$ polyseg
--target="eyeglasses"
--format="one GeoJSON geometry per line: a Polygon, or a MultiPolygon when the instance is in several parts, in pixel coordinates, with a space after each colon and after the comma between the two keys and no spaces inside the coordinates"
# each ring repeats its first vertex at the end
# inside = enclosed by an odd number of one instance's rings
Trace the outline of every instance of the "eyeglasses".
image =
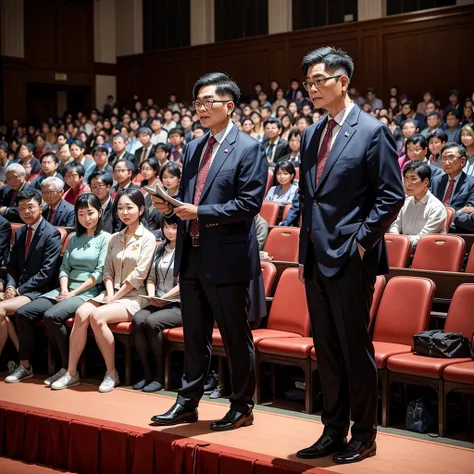
{"type": "Polygon", "coordinates": [[[310,81],[303,82],[302,84],[305,89],[305,90],[310,91],[312,86],[316,86],[316,88],[320,88],[324,86],[326,82],[327,81],[331,79],[337,79],[343,76],[344,75],[337,75],[335,76],[331,76],[323,78],[321,78],[310,81]]]}
{"type": "Polygon", "coordinates": [[[60,191],[54,190],[50,191],[42,191],[42,195],[45,196],[50,196],[55,195],[60,191]]]}
{"type": "Polygon", "coordinates": [[[103,184],[99,184],[101,185],[92,185],[90,186],[91,190],[98,190],[106,188],[107,186],[103,184]]]}
{"type": "Polygon", "coordinates": [[[405,176],[403,179],[403,180],[405,183],[409,182],[414,184],[420,181],[420,179],[419,177],[411,176],[405,176]]]}
{"type": "Polygon", "coordinates": [[[193,102],[193,107],[197,110],[201,109],[204,106],[206,110],[210,110],[213,106],[214,103],[224,103],[231,102],[231,100],[214,100],[208,99],[203,102],[197,101],[197,100],[193,102]]]}
{"type": "Polygon", "coordinates": [[[445,163],[448,162],[452,162],[459,158],[461,158],[461,156],[457,155],[446,155],[448,156],[443,156],[441,159],[441,161],[445,163]]]}

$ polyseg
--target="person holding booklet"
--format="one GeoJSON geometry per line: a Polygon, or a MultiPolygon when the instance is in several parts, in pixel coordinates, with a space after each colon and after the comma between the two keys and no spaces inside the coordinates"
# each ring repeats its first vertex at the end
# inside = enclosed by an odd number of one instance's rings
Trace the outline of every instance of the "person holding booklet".
{"type": "Polygon", "coordinates": [[[162,332],[165,329],[182,326],[182,319],[179,299],[179,286],[173,274],[174,270],[174,262],[177,231],[177,217],[173,215],[162,220],[161,230],[164,240],[157,251],[156,256],[146,283],[148,305],[133,316],[133,335],[136,349],[144,369],[144,374],[141,380],[132,387],[136,390],[142,390],[146,392],[155,392],[163,389],[164,377],[165,342],[162,332]],[[150,352],[155,357],[155,369],[153,369],[150,359],[150,352]]]}
{"type": "Polygon", "coordinates": [[[51,385],[55,390],[59,382],[67,386],[77,385],[79,381],[77,365],[87,340],[87,331],[90,324],[106,365],[106,374],[99,388],[99,392],[105,393],[113,390],[120,382],[115,366],[115,349],[114,336],[107,324],[129,321],[135,313],[149,303],[139,296],[146,295],[145,282],[152,264],[155,250],[156,240],[152,233],[146,229],[140,221],[145,211],[145,204],[143,195],[139,189],[125,189],[120,191],[114,203],[113,211],[127,227],[111,236],[104,267],[103,279],[106,290],[79,307],[75,315],[74,325],[70,337],[70,348],[67,374],[59,381],[51,385]]]}

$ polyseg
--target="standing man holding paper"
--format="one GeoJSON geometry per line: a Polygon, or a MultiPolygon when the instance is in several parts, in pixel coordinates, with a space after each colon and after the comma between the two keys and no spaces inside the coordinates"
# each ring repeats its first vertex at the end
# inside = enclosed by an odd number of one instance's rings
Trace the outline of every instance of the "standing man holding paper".
{"type": "Polygon", "coordinates": [[[166,425],[198,421],[197,407],[204,390],[211,358],[213,324],[216,319],[221,333],[230,369],[232,390],[230,410],[223,419],[212,423],[210,428],[214,430],[229,430],[253,424],[253,396],[255,385],[254,350],[252,335],[247,319],[247,303],[249,283],[261,273],[260,262],[253,217],[260,211],[267,181],[267,160],[262,145],[236,127],[230,118],[241,94],[236,83],[223,73],[210,73],[200,78],[195,84],[193,90],[194,107],[203,127],[211,129],[202,138],[191,141],[187,146],[183,162],[183,171],[178,198],[184,205],[173,209],[170,204],[153,195],[154,206],[165,215],[175,212],[179,219],[174,271],[179,276],[184,333],[185,353],[183,384],[176,402],[167,413],[152,417],[155,423],[166,425]]]}
{"type": "Polygon", "coordinates": [[[389,129],[379,121],[361,110],[350,98],[347,93],[354,68],[353,60],[344,52],[330,47],[322,47],[303,57],[302,69],[307,81],[303,83],[316,109],[326,108],[328,115],[304,131],[301,143],[300,192],[303,216],[299,246],[300,279],[304,282],[324,400],[322,414],[323,434],[315,444],[296,453],[299,458],[318,458],[336,453],[332,460],[339,463],[355,462],[376,454],[377,410],[377,370],[372,342],[368,330],[369,316],[376,275],[389,273],[384,236],[404,203],[404,192],[398,164],[395,142],[389,129]],[[353,421],[351,441],[346,444],[351,416],[353,421]]]}

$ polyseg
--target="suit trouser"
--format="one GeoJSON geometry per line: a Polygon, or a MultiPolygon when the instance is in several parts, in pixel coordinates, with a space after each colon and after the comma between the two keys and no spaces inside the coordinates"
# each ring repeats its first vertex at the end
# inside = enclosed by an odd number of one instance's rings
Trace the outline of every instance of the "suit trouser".
{"type": "Polygon", "coordinates": [[[51,338],[59,350],[61,357],[62,368],[67,368],[68,364],[69,346],[69,338],[65,322],[70,316],[74,315],[76,311],[84,302],[80,297],[72,297],[57,303],[49,299],[40,297],[17,310],[15,314],[15,324],[18,334],[20,345],[19,355],[21,360],[29,360],[34,352],[34,342],[35,326],[37,321],[43,318],[48,332],[51,338]]]}
{"type": "Polygon", "coordinates": [[[322,275],[315,260],[312,245],[309,245],[307,260],[305,267],[305,285],[315,348],[323,394],[322,422],[325,426],[324,433],[332,437],[347,436],[351,417],[354,422],[351,432],[355,439],[364,442],[374,439],[376,434],[377,414],[377,372],[372,341],[368,332],[369,316],[376,276],[376,264],[374,256],[369,255],[362,262],[357,249],[344,266],[334,277],[328,278],[322,275]]]}
{"type": "Polygon", "coordinates": [[[180,288],[185,350],[183,384],[178,396],[178,403],[184,406],[196,407],[204,391],[204,386],[209,370],[211,358],[213,324],[216,319],[221,334],[228,361],[232,388],[231,409],[247,414],[254,406],[253,396],[255,388],[255,356],[252,336],[247,317],[247,305],[249,282],[236,283],[225,285],[217,285],[208,280],[203,271],[200,247],[193,247],[186,241],[184,251],[182,269],[180,273],[180,288]]]}
{"type": "Polygon", "coordinates": [[[176,305],[171,305],[160,309],[154,306],[149,306],[137,312],[133,317],[133,334],[135,347],[144,368],[144,373],[145,379],[149,382],[156,380],[163,384],[164,380],[165,340],[162,331],[165,329],[173,328],[182,326],[181,308],[176,305]],[[156,367],[156,371],[152,370],[150,362],[150,348],[155,359],[156,367]]]}

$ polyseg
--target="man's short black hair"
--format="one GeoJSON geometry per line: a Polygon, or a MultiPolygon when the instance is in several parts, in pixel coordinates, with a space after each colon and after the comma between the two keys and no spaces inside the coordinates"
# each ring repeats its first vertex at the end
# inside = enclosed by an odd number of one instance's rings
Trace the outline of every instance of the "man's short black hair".
{"type": "Polygon", "coordinates": [[[228,74],[221,72],[214,72],[206,74],[197,80],[193,88],[193,99],[196,100],[200,89],[203,87],[211,85],[216,85],[216,93],[219,97],[230,96],[236,106],[240,98],[240,90],[235,81],[230,78],[228,74]]]}
{"type": "Polygon", "coordinates": [[[96,146],[93,150],[92,155],[96,155],[94,154],[98,152],[102,153],[106,153],[108,155],[109,152],[107,147],[103,146],[96,146]]]}
{"type": "Polygon", "coordinates": [[[455,109],[450,109],[446,115],[446,117],[450,116],[450,115],[455,117],[456,119],[461,120],[461,115],[459,111],[455,109]]]}
{"type": "Polygon", "coordinates": [[[270,112],[271,113],[273,112],[272,107],[270,105],[266,104],[267,105],[263,105],[260,109],[261,110],[266,110],[270,112]]]}
{"type": "Polygon", "coordinates": [[[180,137],[184,138],[185,135],[183,129],[180,127],[176,127],[169,130],[168,134],[168,138],[169,137],[174,134],[178,134],[180,137]]]}
{"type": "Polygon", "coordinates": [[[421,180],[422,182],[427,178],[429,182],[431,181],[432,171],[430,167],[427,163],[420,161],[410,161],[404,166],[403,173],[404,177],[407,173],[407,172],[411,170],[415,171],[421,180]]]}
{"type": "Polygon", "coordinates": [[[76,172],[79,176],[83,178],[85,174],[85,169],[83,165],[82,164],[72,161],[68,163],[67,163],[64,168],[64,176],[69,171],[76,172]]]}
{"type": "Polygon", "coordinates": [[[171,147],[169,144],[165,143],[158,143],[156,147],[156,150],[160,149],[164,151],[165,153],[169,154],[171,151],[171,147]]]}
{"type": "Polygon", "coordinates": [[[281,120],[275,117],[270,117],[264,121],[263,125],[264,127],[268,124],[276,124],[279,130],[283,129],[282,128],[282,124],[281,120]]]}
{"type": "Polygon", "coordinates": [[[427,118],[434,116],[437,116],[440,121],[442,118],[441,114],[438,112],[435,111],[430,113],[427,116],[427,118]]]}
{"type": "Polygon", "coordinates": [[[42,196],[39,190],[36,189],[32,187],[31,187],[24,189],[18,193],[16,201],[17,205],[23,200],[29,200],[32,198],[37,202],[40,207],[42,204],[42,196]]]}
{"type": "Polygon", "coordinates": [[[403,105],[402,103],[402,108],[408,105],[408,107],[409,105],[411,110],[415,109],[414,108],[414,104],[413,101],[409,100],[407,100],[403,105]]]}
{"type": "Polygon", "coordinates": [[[153,117],[150,123],[150,124],[156,121],[159,121],[161,123],[163,122],[163,118],[159,115],[155,115],[157,116],[153,117]]]}
{"type": "Polygon", "coordinates": [[[295,128],[289,132],[288,139],[288,143],[294,137],[301,137],[301,134],[299,130],[295,128]]]}
{"type": "Polygon", "coordinates": [[[301,115],[296,119],[296,123],[301,120],[305,120],[308,126],[312,124],[313,122],[313,121],[312,117],[303,115],[301,115]]]}
{"type": "Polygon", "coordinates": [[[342,69],[349,79],[351,79],[354,71],[354,63],[351,57],[347,53],[340,49],[336,49],[333,47],[326,46],[317,49],[307,54],[303,59],[301,67],[304,75],[306,77],[309,68],[314,65],[320,63],[324,64],[327,72],[331,74],[335,73],[337,70],[342,69]]]}
{"type": "Polygon", "coordinates": [[[64,133],[62,132],[60,132],[56,134],[56,139],[57,139],[61,136],[65,138],[67,142],[68,138],[68,136],[64,133]]]}
{"type": "Polygon", "coordinates": [[[55,163],[59,164],[59,159],[53,151],[49,150],[48,150],[43,153],[42,154],[39,159],[40,163],[42,162],[44,158],[49,157],[51,157],[55,163]]]}
{"type": "Polygon", "coordinates": [[[458,152],[461,156],[461,158],[465,158],[467,156],[467,152],[465,148],[460,144],[452,141],[447,143],[441,148],[440,153],[440,157],[447,149],[452,148],[456,148],[458,152]]]}
{"type": "Polygon", "coordinates": [[[108,172],[104,170],[97,170],[90,175],[89,180],[88,180],[90,185],[91,184],[93,179],[98,179],[102,181],[104,185],[108,186],[112,186],[113,184],[113,179],[112,175],[108,172]]]}
{"type": "Polygon", "coordinates": [[[448,137],[446,132],[444,130],[438,129],[437,129],[427,137],[427,139],[428,143],[429,143],[431,139],[436,138],[443,142],[447,142],[448,141],[448,137]]]}
{"type": "Polygon", "coordinates": [[[74,139],[70,144],[70,146],[75,145],[79,147],[81,149],[85,150],[86,147],[83,141],[79,139],[74,139]]]}
{"type": "Polygon", "coordinates": [[[418,121],[413,119],[409,119],[411,118],[404,120],[401,125],[401,127],[402,129],[404,125],[408,123],[413,123],[416,128],[418,128],[418,121]]]}
{"type": "Polygon", "coordinates": [[[5,153],[9,153],[8,152],[9,147],[7,142],[5,141],[0,141],[0,149],[4,151],[5,153]]]}
{"type": "Polygon", "coordinates": [[[153,132],[152,131],[150,128],[146,127],[140,127],[137,132],[137,136],[141,135],[142,134],[147,134],[151,136],[153,132]]]}
{"type": "Polygon", "coordinates": [[[410,144],[417,145],[419,144],[425,150],[428,146],[427,140],[426,139],[423,135],[419,134],[414,134],[413,136],[407,139],[405,144],[405,148],[407,151],[407,146],[410,144]]]}

